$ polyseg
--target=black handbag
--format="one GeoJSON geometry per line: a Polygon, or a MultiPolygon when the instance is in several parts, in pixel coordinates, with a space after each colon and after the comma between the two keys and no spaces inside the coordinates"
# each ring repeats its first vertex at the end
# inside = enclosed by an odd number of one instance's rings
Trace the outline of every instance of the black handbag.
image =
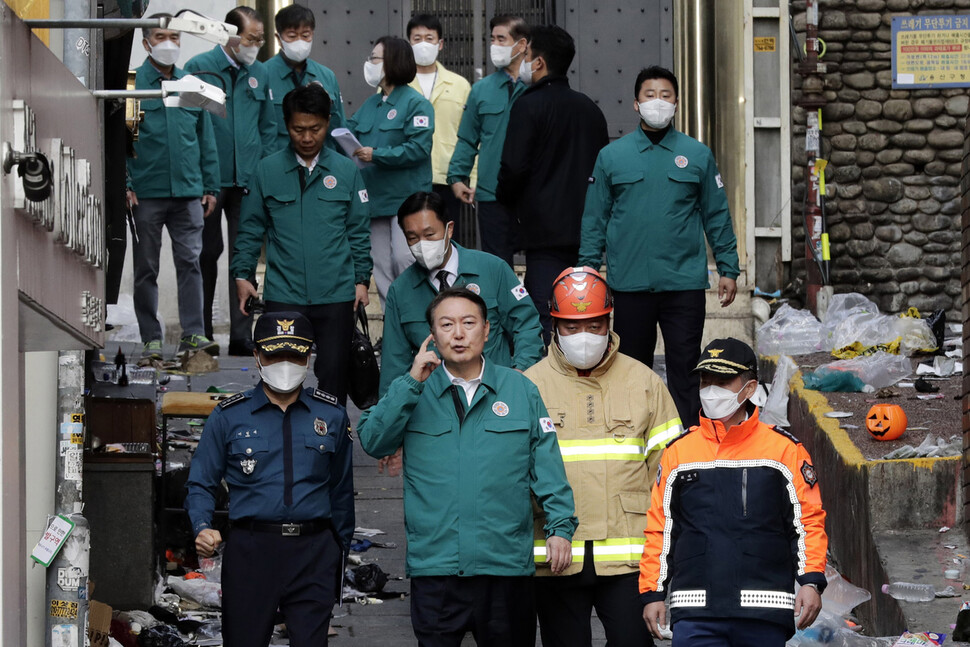
{"type": "Polygon", "coordinates": [[[368,323],[364,305],[360,303],[357,308],[355,317],[356,321],[352,336],[350,366],[348,380],[348,396],[359,409],[364,410],[376,404],[379,398],[380,370],[374,349],[369,336],[368,323]]]}

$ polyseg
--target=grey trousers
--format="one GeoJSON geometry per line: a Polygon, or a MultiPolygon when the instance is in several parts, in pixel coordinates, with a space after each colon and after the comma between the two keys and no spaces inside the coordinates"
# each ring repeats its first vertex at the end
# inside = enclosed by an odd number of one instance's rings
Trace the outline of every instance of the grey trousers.
{"type": "Polygon", "coordinates": [[[403,232],[398,224],[396,217],[387,216],[371,218],[371,252],[373,263],[373,274],[383,310],[389,286],[398,276],[414,262],[414,258],[409,249],[403,232]]]}
{"type": "Polygon", "coordinates": [[[183,335],[204,334],[202,281],[199,260],[202,244],[203,208],[199,198],[143,199],[132,209],[138,238],[133,251],[134,275],[134,307],[143,343],[162,338],[161,326],[157,317],[158,299],[158,276],[163,227],[167,227],[171,241],[177,280],[179,318],[183,335]]]}

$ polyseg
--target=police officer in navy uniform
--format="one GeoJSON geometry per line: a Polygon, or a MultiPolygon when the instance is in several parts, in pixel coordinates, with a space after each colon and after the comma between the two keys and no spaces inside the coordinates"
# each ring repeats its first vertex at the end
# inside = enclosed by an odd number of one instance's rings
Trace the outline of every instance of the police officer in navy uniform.
{"type": "Polygon", "coordinates": [[[229,520],[222,574],[224,643],[233,647],[266,647],[271,637],[277,608],[285,618],[291,645],[298,647],[328,645],[327,629],[342,577],[342,556],[348,549],[355,525],[352,468],[352,444],[348,415],[335,396],[318,389],[302,389],[313,337],[312,325],[297,312],[277,312],[260,317],[254,329],[255,355],[261,380],[255,388],[224,400],[209,417],[191,465],[186,506],[196,536],[195,545],[200,556],[211,556],[223,542],[222,534],[211,526],[216,494],[224,478],[230,493],[229,520]]]}

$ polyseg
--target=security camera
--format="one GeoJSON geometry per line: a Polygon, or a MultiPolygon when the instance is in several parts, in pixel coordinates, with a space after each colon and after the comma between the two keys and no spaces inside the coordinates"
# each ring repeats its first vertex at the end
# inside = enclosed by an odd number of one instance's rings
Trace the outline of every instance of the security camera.
{"type": "Polygon", "coordinates": [[[52,166],[46,156],[39,152],[21,153],[13,150],[9,143],[4,142],[2,150],[2,166],[4,174],[9,174],[14,166],[18,166],[18,174],[22,179],[25,198],[33,202],[42,202],[49,198],[52,192],[52,166]]]}

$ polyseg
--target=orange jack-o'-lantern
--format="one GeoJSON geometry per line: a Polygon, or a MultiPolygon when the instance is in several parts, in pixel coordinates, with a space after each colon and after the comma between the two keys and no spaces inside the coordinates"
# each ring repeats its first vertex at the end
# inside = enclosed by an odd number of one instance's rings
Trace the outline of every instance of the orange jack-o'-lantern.
{"type": "Polygon", "coordinates": [[[880,403],[872,406],[867,415],[866,422],[866,427],[870,434],[878,441],[886,441],[898,439],[907,428],[907,418],[902,408],[895,404],[880,403]]]}

